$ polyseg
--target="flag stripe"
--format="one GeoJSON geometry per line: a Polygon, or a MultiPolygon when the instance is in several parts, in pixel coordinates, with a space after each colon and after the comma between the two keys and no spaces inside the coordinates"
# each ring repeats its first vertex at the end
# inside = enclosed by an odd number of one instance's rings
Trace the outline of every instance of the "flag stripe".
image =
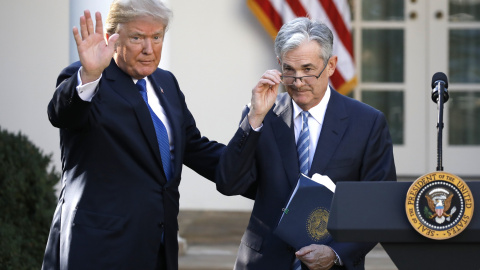
{"type": "Polygon", "coordinates": [[[301,3],[297,0],[286,0],[286,1],[289,5],[294,13],[297,17],[302,17],[307,16],[307,13],[301,3]]]}
{"type": "MultiPolygon", "coordinates": [[[[270,1],[272,5],[280,15],[282,18],[283,22],[286,22],[292,20],[297,17],[294,13],[293,11],[287,3],[285,3],[285,0],[269,0],[270,1]]],[[[277,31],[280,30],[280,28],[278,28],[277,31]]],[[[269,1],[268,0],[264,0],[267,1],[269,1]]]]}
{"type": "Polygon", "coordinates": [[[328,17],[334,26],[334,28],[343,44],[346,48],[352,58],[354,57],[353,50],[353,46],[350,32],[347,28],[342,17],[339,12],[335,4],[332,0],[320,0],[324,10],[326,11],[328,17]]]}
{"type": "Polygon", "coordinates": [[[247,0],[247,4],[257,18],[274,40],[279,30],[283,24],[283,20],[279,14],[271,4],[269,1],[257,0],[247,0]]]}
{"type": "Polygon", "coordinates": [[[341,85],[345,83],[345,79],[343,77],[338,71],[337,69],[330,78],[331,81],[333,85],[341,85]]]}
{"type": "MultiPolygon", "coordinates": [[[[355,76],[355,66],[352,58],[345,47],[336,30],[335,26],[326,12],[321,5],[320,2],[315,2],[317,3],[311,4],[312,8],[315,12],[315,18],[322,18],[322,22],[326,24],[331,30],[334,37],[334,43],[333,54],[339,56],[338,58],[337,67],[334,73],[330,78],[331,84],[336,90],[340,92],[339,89],[343,89],[341,93],[348,93],[354,88],[356,84],[356,80],[349,84],[345,84],[346,80],[345,78],[351,78],[355,76]]],[[[303,0],[304,6],[308,0],[303,0]]]]}
{"type": "Polygon", "coordinates": [[[333,53],[340,56],[337,63],[337,67],[341,67],[337,70],[342,74],[343,77],[348,78],[355,76],[355,63],[353,62],[353,58],[347,56],[349,56],[349,55],[342,43],[338,43],[336,47],[337,50],[333,53]]]}
{"type": "Polygon", "coordinates": [[[346,27],[349,32],[351,32],[351,17],[350,19],[351,14],[349,6],[348,1],[342,0],[333,0],[341,17],[343,20],[346,27]]]}

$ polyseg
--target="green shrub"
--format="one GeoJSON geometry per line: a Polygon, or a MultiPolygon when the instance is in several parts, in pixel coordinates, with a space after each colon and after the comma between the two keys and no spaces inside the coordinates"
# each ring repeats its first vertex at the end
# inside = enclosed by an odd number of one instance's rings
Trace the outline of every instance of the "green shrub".
{"type": "Polygon", "coordinates": [[[51,155],[45,155],[20,132],[16,135],[0,129],[0,268],[5,270],[40,269],[50,226],[57,199],[54,193],[54,185],[59,181],[59,175],[54,168],[48,169],[51,161],[51,155]]]}

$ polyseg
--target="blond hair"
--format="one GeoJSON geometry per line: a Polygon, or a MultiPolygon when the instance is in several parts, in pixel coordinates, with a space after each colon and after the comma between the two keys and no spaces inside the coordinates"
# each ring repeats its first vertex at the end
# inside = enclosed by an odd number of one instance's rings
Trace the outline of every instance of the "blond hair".
{"type": "Polygon", "coordinates": [[[149,16],[163,23],[166,30],[172,15],[172,11],[159,0],[114,0],[111,5],[106,19],[105,26],[106,32],[111,35],[118,32],[119,24],[127,23],[139,17],[149,16]]]}

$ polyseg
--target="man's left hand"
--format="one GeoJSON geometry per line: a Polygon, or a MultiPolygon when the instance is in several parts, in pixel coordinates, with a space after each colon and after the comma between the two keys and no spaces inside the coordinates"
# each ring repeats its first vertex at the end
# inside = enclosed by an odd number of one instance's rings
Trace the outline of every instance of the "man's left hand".
{"type": "Polygon", "coordinates": [[[334,264],[335,258],[336,260],[336,255],[334,251],[330,247],[323,245],[317,245],[313,244],[302,248],[295,253],[297,258],[303,262],[310,270],[323,270],[330,269],[334,264]]]}

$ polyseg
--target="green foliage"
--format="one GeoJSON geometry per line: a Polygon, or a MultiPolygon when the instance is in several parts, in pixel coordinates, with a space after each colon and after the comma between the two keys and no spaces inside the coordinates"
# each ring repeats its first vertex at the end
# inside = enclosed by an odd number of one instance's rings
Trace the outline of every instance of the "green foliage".
{"type": "Polygon", "coordinates": [[[424,208],[424,215],[427,217],[429,217],[433,215],[433,214],[426,205],[424,208]]]}
{"type": "Polygon", "coordinates": [[[51,159],[51,155],[45,155],[21,133],[12,134],[0,128],[0,268],[7,270],[40,269],[50,226],[57,199],[54,193],[54,185],[59,181],[59,174],[52,168],[48,169],[51,159]]]}

